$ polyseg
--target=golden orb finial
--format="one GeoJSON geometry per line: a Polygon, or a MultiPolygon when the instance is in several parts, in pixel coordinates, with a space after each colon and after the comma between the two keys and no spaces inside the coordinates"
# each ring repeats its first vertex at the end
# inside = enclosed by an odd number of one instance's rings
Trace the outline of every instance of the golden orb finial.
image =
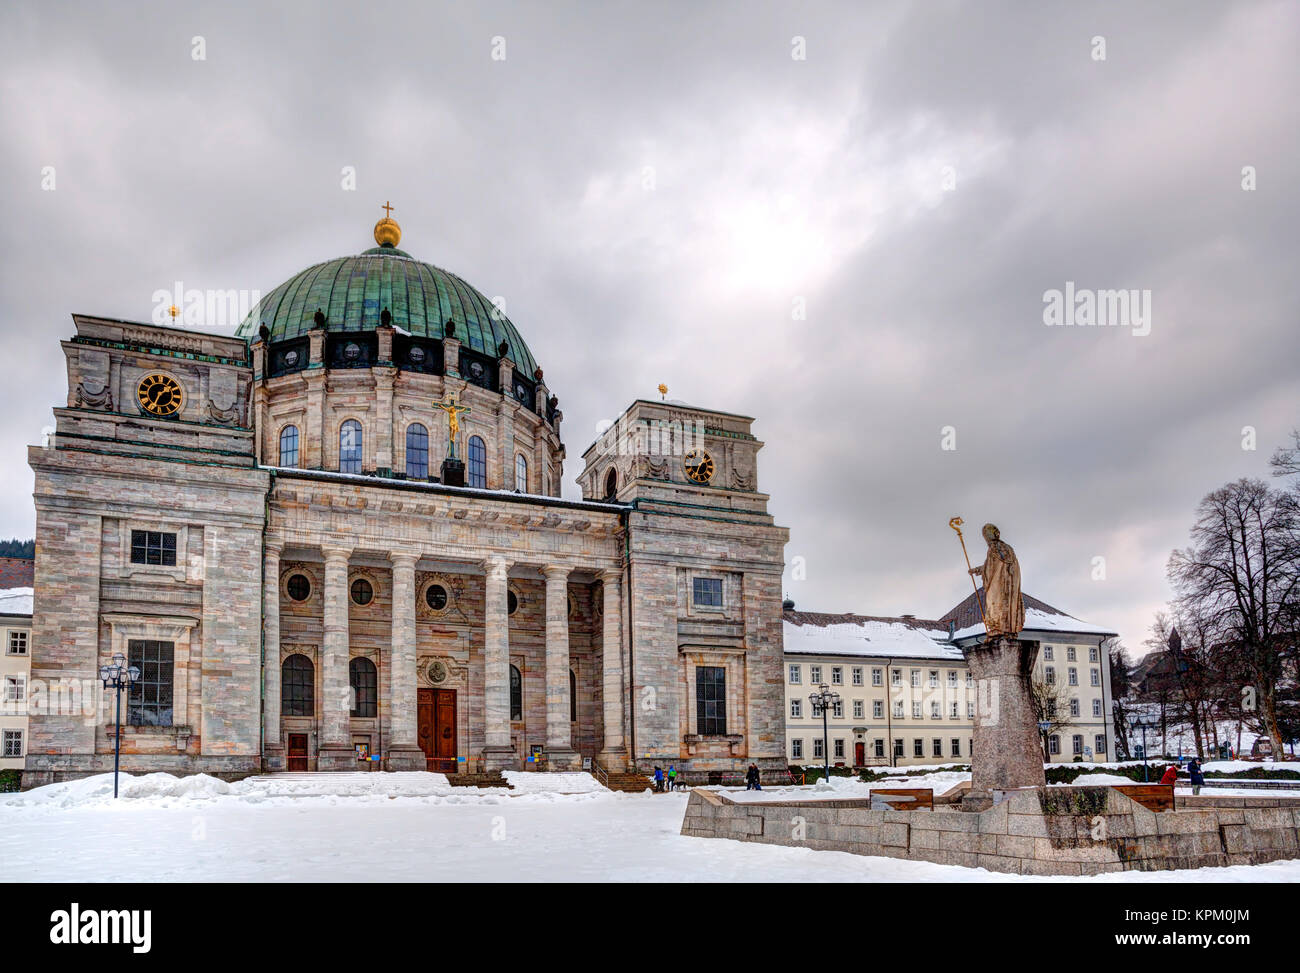
{"type": "Polygon", "coordinates": [[[385,217],[381,218],[374,226],[374,236],[376,243],[380,246],[396,247],[401,238],[401,229],[399,225],[390,215],[393,208],[387,200],[383,207],[386,213],[385,217]]]}
{"type": "Polygon", "coordinates": [[[668,391],[667,385],[662,383],[658,385],[658,390],[661,394],[661,398],[666,399],[666,395],[668,391]]]}

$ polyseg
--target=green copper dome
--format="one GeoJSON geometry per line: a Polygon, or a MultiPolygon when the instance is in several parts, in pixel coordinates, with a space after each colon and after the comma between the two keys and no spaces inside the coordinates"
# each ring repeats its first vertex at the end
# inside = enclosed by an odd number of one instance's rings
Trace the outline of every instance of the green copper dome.
{"type": "Polygon", "coordinates": [[[271,343],[303,336],[313,327],[316,310],[324,312],[327,332],[369,332],[379,328],[383,310],[391,312],[391,325],[417,336],[442,339],[448,319],[455,324],[455,336],[464,346],[495,358],[503,340],[520,372],[531,378],[538,364],[513,324],[503,314],[494,314],[492,303],[479,291],[454,274],[418,260],[387,243],[355,255],[327,261],[305,269],[264,295],[236,331],[236,336],[254,340],[262,323],[269,329],[271,343]]]}

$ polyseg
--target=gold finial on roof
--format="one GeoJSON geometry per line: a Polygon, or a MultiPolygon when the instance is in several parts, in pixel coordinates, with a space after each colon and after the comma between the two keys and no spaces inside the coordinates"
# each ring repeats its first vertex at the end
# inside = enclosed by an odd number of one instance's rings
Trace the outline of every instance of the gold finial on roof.
{"type": "Polygon", "coordinates": [[[658,390],[660,393],[662,399],[666,400],[666,395],[668,391],[667,385],[662,383],[658,385],[658,390]]]}
{"type": "Polygon", "coordinates": [[[401,227],[390,215],[393,208],[387,200],[382,207],[385,211],[386,215],[375,224],[374,231],[375,242],[380,246],[396,247],[401,238],[401,227]]]}

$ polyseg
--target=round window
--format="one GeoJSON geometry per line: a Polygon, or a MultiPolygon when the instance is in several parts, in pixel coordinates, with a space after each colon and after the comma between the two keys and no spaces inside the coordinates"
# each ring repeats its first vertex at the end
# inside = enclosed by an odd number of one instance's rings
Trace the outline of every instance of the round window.
{"type": "Polygon", "coordinates": [[[484,371],[482,364],[478,362],[472,362],[470,366],[470,373],[476,378],[482,378],[484,371]]]}
{"type": "Polygon", "coordinates": [[[358,605],[367,605],[373,600],[374,594],[373,588],[370,582],[363,578],[356,578],[351,585],[351,596],[353,601],[358,605]]]}
{"type": "Polygon", "coordinates": [[[426,603],[431,610],[438,611],[445,609],[448,603],[448,594],[445,588],[438,584],[432,584],[426,589],[425,596],[426,603]]]}
{"type": "Polygon", "coordinates": [[[517,610],[519,606],[518,599],[514,591],[508,591],[508,614],[513,615],[517,610]]]}
{"type": "Polygon", "coordinates": [[[426,352],[421,346],[414,346],[409,349],[408,357],[411,362],[418,364],[423,363],[426,357],[426,352]]]}
{"type": "Polygon", "coordinates": [[[288,580],[286,585],[287,593],[292,600],[300,602],[305,601],[310,596],[311,588],[310,582],[306,576],[302,574],[294,574],[288,580]]]}
{"type": "Polygon", "coordinates": [[[344,349],[344,357],[349,360],[355,360],[359,358],[361,354],[361,350],[358,344],[354,343],[348,343],[344,349]]]}
{"type": "Polygon", "coordinates": [[[286,367],[293,367],[299,362],[299,352],[296,350],[288,350],[283,357],[283,361],[286,367]]]}

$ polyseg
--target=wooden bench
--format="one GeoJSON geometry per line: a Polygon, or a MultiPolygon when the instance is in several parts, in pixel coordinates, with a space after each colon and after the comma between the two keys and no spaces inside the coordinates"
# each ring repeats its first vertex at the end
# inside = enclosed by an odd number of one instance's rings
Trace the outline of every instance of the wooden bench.
{"type": "Polygon", "coordinates": [[[1175,810],[1174,786],[1158,784],[1134,784],[1132,785],[1116,785],[1115,789],[1123,793],[1131,799],[1150,810],[1158,812],[1175,810]]]}
{"type": "Polygon", "coordinates": [[[871,793],[872,809],[913,810],[927,809],[933,811],[933,790],[929,788],[915,788],[884,789],[872,788],[871,793]]]}

